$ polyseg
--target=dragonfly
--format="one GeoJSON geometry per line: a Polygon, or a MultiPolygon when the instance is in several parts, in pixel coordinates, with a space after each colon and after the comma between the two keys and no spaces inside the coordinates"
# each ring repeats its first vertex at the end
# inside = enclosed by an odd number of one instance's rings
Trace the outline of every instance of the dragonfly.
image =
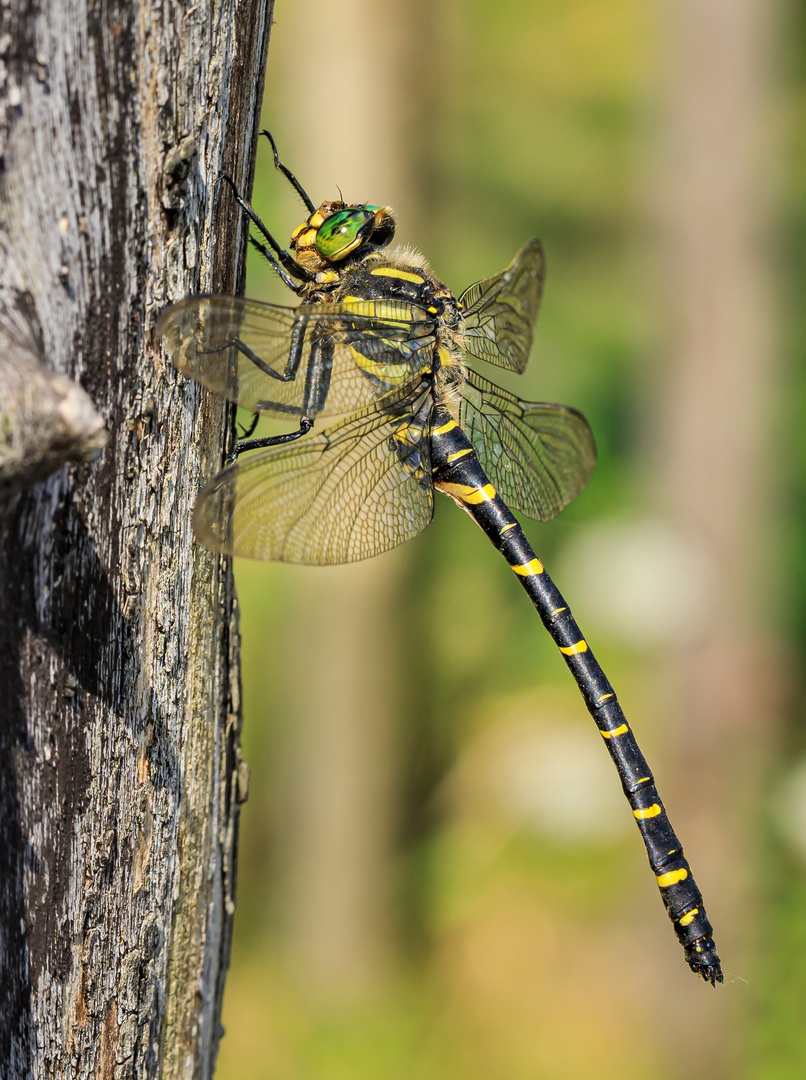
{"type": "Polygon", "coordinates": [[[545,275],[544,251],[538,239],[528,241],[505,270],[471,285],[457,297],[435,277],[426,259],[408,248],[388,250],[397,224],[389,207],[330,201],[317,206],[280,158],[271,134],[264,132],[272,146],[275,165],[301,197],[308,215],[283,249],[229,177],[221,177],[259,234],[249,239],[301,302],[295,308],[222,295],[191,296],[166,310],[157,327],[173,365],[210,391],[252,412],[256,418],[225,468],[201,492],[192,517],[196,537],[209,548],[225,554],[311,565],[348,563],[377,555],[417,536],[433,519],[435,491],[448,496],[480,526],[523,587],[572,674],[612,758],[642,838],[660,894],[690,969],[712,985],[723,981],[721,965],[700,890],[660,798],[655,781],[611,685],[562,596],[528,541],[512,510],[539,521],[551,520],[584,490],[596,462],[595,443],[584,416],[569,406],[521,400],[470,368],[472,360],[521,374],[529,358],[545,275]],[[250,439],[260,415],[287,420],[297,428],[280,435],[250,439]]]}

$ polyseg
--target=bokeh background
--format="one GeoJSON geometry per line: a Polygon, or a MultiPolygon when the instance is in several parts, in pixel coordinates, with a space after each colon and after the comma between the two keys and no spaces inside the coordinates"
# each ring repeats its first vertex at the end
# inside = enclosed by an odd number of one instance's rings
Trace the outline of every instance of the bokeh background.
{"type": "MultiPolygon", "coordinates": [[[[806,576],[804,533],[804,289],[806,285],[806,12],[802,4],[770,0],[276,0],[263,121],[315,202],[337,196],[394,206],[401,239],[425,250],[437,275],[455,290],[504,267],[526,239],[539,234],[547,250],[548,279],[530,368],[507,384],[525,398],[571,403],[586,414],[597,437],[600,461],[588,490],[556,523],[525,527],[619,693],[701,885],[725,967],[726,985],[713,991],[690,974],[663,909],[615,772],[568,673],[515,580],[478,529],[445,498],[424,535],[390,554],[350,568],[316,569],[236,563],[243,634],[244,748],[253,779],[243,812],[235,938],[225,1004],[220,1080],[532,1080],[536,1078],[800,1078],[806,1075],[806,754],[803,719],[806,576]]],[[[305,215],[262,144],[254,204],[282,240],[305,215]]],[[[258,257],[249,264],[248,294],[289,304],[289,296],[258,257]]]]}

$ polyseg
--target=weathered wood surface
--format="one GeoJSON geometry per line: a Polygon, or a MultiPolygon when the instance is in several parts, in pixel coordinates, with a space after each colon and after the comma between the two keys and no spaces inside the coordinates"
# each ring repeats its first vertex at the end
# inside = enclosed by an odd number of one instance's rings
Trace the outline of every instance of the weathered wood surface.
{"type": "Polygon", "coordinates": [[[0,307],[0,469],[0,515],[10,515],[16,497],[69,461],[94,460],[107,441],[103,420],[85,391],[73,380],[47,366],[42,360],[43,348],[40,329],[26,295],[8,287],[3,292],[0,307]]]}
{"type": "Polygon", "coordinates": [[[219,466],[227,412],[171,369],[159,354],[153,323],[168,302],[200,290],[233,291],[242,281],[245,231],[213,182],[225,170],[249,191],[272,0],[223,0],[223,4],[104,0],[9,0],[0,11],[0,303],[7,308],[26,295],[41,331],[41,362],[82,386],[103,419],[109,438],[98,460],[66,467],[13,501],[0,531],[0,1077],[208,1077],[213,1073],[233,907],[238,804],[244,793],[238,738],[239,709],[237,612],[229,567],[191,542],[188,520],[199,483],[219,466]]]}

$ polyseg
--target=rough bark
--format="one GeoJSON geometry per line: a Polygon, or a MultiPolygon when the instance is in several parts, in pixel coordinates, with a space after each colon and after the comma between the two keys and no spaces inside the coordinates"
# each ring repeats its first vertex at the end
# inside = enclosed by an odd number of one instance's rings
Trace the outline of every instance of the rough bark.
{"type": "Polygon", "coordinates": [[[29,355],[82,387],[104,420],[109,438],[98,460],[64,468],[13,501],[0,525],[0,1069],[3,1078],[211,1076],[214,1065],[232,916],[238,810],[245,773],[240,758],[237,611],[229,566],[193,544],[188,521],[198,484],[218,466],[229,413],[174,372],[159,352],[153,324],[167,303],[199,290],[234,291],[242,282],[245,229],[213,182],[223,170],[249,191],[272,0],[224,0],[223,4],[103,0],[11,0],[0,9],[0,298],[7,311],[23,296],[42,339],[29,355]]]}
{"type": "Polygon", "coordinates": [[[6,516],[11,513],[18,495],[70,461],[93,460],[107,441],[103,420],[89,397],[77,383],[43,364],[41,331],[26,294],[7,288],[0,292],[0,404],[0,514],[6,516]]]}

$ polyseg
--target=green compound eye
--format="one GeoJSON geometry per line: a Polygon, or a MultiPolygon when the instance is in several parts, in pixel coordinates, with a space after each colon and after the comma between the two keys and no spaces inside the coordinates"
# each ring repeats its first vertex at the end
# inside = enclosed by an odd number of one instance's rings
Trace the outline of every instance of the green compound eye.
{"type": "Polygon", "coordinates": [[[371,232],[370,226],[376,215],[368,208],[350,208],[336,212],[319,227],[316,237],[316,247],[320,255],[332,262],[343,258],[362,243],[371,232]]]}

